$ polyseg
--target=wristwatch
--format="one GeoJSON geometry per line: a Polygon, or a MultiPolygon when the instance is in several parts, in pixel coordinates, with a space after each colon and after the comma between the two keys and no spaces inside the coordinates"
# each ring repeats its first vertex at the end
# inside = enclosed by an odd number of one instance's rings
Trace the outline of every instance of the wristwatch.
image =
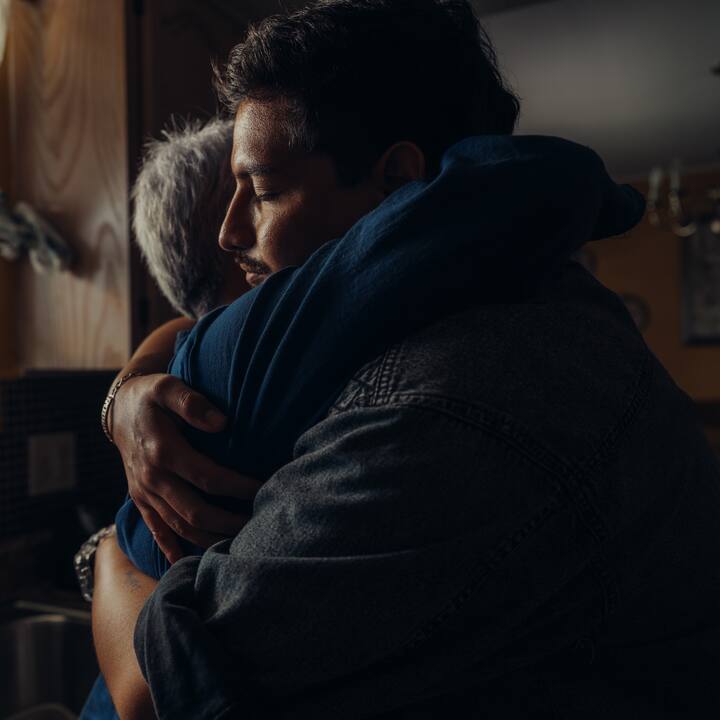
{"type": "Polygon", "coordinates": [[[74,557],[74,566],[83,598],[88,602],[92,602],[94,582],[94,566],[95,556],[99,542],[115,533],[115,524],[103,528],[94,534],[86,541],[82,545],[74,557]]]}

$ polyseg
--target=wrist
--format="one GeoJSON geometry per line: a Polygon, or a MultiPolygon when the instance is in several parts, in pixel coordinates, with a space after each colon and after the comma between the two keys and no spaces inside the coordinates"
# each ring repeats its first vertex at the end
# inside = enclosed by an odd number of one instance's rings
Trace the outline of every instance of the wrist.
{"type": "Polygon", "coordinates": [[[126,383],[134,378],[146,374],[140,370],[132,370],[127,372],[114,382],[104,401],[101,412],[101,426],[104,433],[110,442],[114,444],[112,419],[115,400],[118,392],[126,383]]]}
{"type": "Polygon", "coordinates": [[[98,543],[95,560],[95,578],[96,586],[98,585],[101,577],[105,572],[115,573],[127,564],[133,565],[120,548],[117,539],[117,534],[113,533],[103,538],[98,543]]]}

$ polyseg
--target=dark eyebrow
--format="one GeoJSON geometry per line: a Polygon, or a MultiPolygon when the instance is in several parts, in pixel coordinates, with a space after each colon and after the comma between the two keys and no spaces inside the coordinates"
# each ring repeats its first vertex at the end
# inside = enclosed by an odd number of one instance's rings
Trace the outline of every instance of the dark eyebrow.
{"type": "Polygon", "coordinates": [[[245,178],[250,177],[265,177],[276,174],[279,172],[278,168],[264,164],[256,164],[246,167],[243,171],[235,173],[237,177],[245,178]]]}

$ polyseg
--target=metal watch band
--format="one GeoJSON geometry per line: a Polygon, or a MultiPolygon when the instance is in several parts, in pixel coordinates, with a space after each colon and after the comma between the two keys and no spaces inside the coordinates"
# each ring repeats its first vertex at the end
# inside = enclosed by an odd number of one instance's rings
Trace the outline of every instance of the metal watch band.
{"type": "Polygon", "coordinates": [[[100,542],[105,538],[115,533],[115,524],[103,528],[94,534],[86,541],[82,545],[74,557],[74,565],[83,598],[88,602],[92,602],[94,582],[94,561],[97,548],[100,542]]]}

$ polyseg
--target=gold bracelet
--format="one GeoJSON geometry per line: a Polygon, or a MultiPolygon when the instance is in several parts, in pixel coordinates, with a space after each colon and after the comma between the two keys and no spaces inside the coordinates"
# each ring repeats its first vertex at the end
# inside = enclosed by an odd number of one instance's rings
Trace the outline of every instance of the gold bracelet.
{"type": "Polygon", "coordinates": [[[114,444],[113,438],[109,428],[108,422],[110,415],[110,411],[117,393],[121,386],[127,381],[133,377],[143,375],[142,371],[131,371],[120,378],[112,387],[105,399],[101,412],[101,426],[104,433],[110,442],[114,444]]]}

